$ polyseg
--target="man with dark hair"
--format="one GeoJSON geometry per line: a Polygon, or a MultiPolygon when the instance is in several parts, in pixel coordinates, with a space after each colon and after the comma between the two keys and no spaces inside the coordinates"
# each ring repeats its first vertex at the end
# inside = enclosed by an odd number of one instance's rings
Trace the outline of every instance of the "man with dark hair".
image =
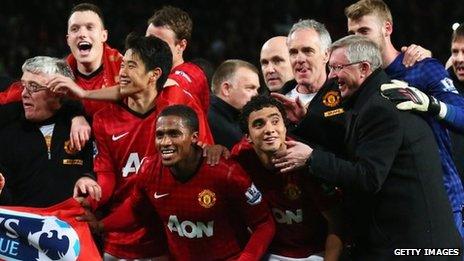
{"type": "Polygon", "coordinates": [[[193,23],[188,13],[178,8],[171,6],[165,6],[160,9],[155,11],[152,17],[148,19],[148,26],[146,30],[146,36],[151,35],[159,38],[168,43],[173,55],[173,67],[169,76],[170,79],[176,82],[176,84],[190,93],[199,101],[205,113],[208,111],[210,101],[209,84],[203,70],[196,64],[184,61],[183,55],[191,38],[193,23]]]}
{"type": "Polygon", "coordinates": [[[5,177],[2,183],[5,187],[0,199],[0,205],[9,205],[39,207],[48,207],[61,202],[73,196],[73,189],[76,183],[76,192],[88,193],[95,198],[99,199],[100,189],[94,179],[92,169],[92,149],[89,143],[80,152],[70,145],[69,134],[73,115],[68,106],[62,104],[62,97],[51,92],[45,86],[52,76],[56,74],[73,77],[72,72],[64,60],[42,56],[27,59],[22,67],[23,73],[20,81],[23,86],[21,115],[19,119],[10,122],[1,128],[0,144],[3,148],[0,152],[0,171],[5,177]]]}
{"type": "Polygon", "coordinates": [[[244,136],[239,124],[239,117],[240,111],[247,102],[254,96],[258,95],[259,83],[259,72],[255,66],[245,61],[236,59],[233,59],[225,61],[218,67],[213,76],[212,83],[212,88],[213,94],[208,114],[208,118],[215,142],[228,148],[229,149],[244,136]]]}
{"type": "MultiPolygon", "coordinates": [[[[112,49],[106,42],[108,38],[108,32],[105,28],[102,12],[98,6],[88,3],[82,3],[73,7],[70,13],[68,20],[67,43],[72,53],[67,57],[67,61],[76,76],[75,82],[79,86],[86,90],[100,89],[118,84],[118,75],[121,62],[122,56],[116,49],[112,49]]],[[[88,115],[92,116],[99,110],[108,104],[107,102],[98,101],[84,100],[83,103],[88,115]]]]}
{"type": "Polygon", "coordinates": [[[208,165],[202,158],[201,149],[196,146],[198,139],[198,118],[192,109],[183,105],[175,105],[166,108],[160,113],[156,122],[155,143],[159,154],[145,159],[140,169],[136,186],[132,194],[124,204],[109,216],[97,223],[90,222],[92,226],[105,231],[121,230],[133,224],[137,218],[140,209],[147,210],[147,200],[163,223],[171,256],[176,260],[259,260],[265,252],[274,234],[274,223],[270,212],[260,193],[240,166],[232,161],[223,159],[215,166],[208,165]],[[248,242],[244,241],[248,235],[247,228],[251,230],[248,242]]]}
{"type": "Polygon", "coordinates": [[[385,96],[398,103],[397,109],[410,110],[423,112],[436,137],[444,171],[444,184],[454,213],[456,225],[464,239],[464,230],[462,213],[464,208],[464,188],[460,179],[451,154],[451,147],[448,129],[464,131],[464,97],[459,96],[453,83],[442,64],[435,59],[429,58],[422,60],[410,68],[406,68],[402,62],[404,54],[399,52],[393,45],[391,38],[393,31],[393,20],[389,7],[381,0],[361,0],[349,6],[344,10],[347,20],[348,33],[366,36],[378,45],[382,56],[382,67],[389,76],[393,79],[403,80],[415,88],[409,89],[406,83],[395,83],[382,86],[385,96]],[[409,97],[413,97],[412,101],[406,101],[409,97]],[[406,93],[411,95],[402,95],[406,93]]]}
{"type": "Polygon", "coordinates": [[[331,195],[326,195],[319,183],[300,170],[282,174],[273,165],[272,160],[277,152],[286,149],[286,141],[292,140],[287,136],[285,124],[286,114],[283,105],[275,99],[268,96],[255,96],[244,107],[241,114],[241,126],[247,137],[233,147],[232,154],[233,159],[237,160],[250,176],[252,180],[261,191],[270,206],[276,222],[276,233],[268,251],[270,260],[323,260],[338,260],[343,245],[339,237],[340,229],[340,218],[335,212],[339,198],[335,192],[331,195]]]}

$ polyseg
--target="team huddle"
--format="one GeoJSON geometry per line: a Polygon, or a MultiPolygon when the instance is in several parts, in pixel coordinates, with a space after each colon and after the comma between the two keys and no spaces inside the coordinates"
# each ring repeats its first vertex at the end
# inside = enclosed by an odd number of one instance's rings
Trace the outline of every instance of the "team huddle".
{"type": "MultiPolygon", "coordinates": [[[[361,0],[345,8],[349,35],[333,42],[324,24],[308,19],[295,22],[286,36],[276,36],[265,42],[260,53],[261,72],[266,86],[260,86],[258,69],[250,62],[237,59],[226,60],[211,73],[210,64],[204,60],[184,61],[183,54],[191,40],[192,20],[184,10],[170,6],[161,7],[148,19],[145,37],[132,32],[126,37],[124,55],[107,44],[108,35],[101,10],[95,4],[83,3],[74,6],[69,15],[66,40],[71,52],[65,59],[43,56],[33,57],[24,61],[22,78],[0,93],[0,164],[0,205],[46,208],[73,197],[86,211],[75,218],[88,224],[102,250],[97,260],[392,260],[400,249],[462,249],[464,233],[463,219],[464,189],[455,162],[450,133],[459,138],[464,130],[464,98],[460,94],[464,76],[464,41],[464,26],[458,27],[453,36],[452,65],[448,71],[424,48],[414,45],[397,50],[392,44],[393,20],[388,6],[381,0],[361,0]]],[[[461,256],[446,256],[447,260],[459,260],[461,256]]]]}

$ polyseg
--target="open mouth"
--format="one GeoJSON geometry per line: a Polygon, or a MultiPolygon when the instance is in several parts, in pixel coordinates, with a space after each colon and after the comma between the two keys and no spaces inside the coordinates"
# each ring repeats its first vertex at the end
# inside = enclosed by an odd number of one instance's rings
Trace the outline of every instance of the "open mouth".
{"type": "Polygon", "coordinates": [[[90,53],[91,47],[92,49],[92,44],[86,41],[81,41],[83,42],[79,42],[77,46],[81,54],[86,54],[90,53]]]}
{"type": "Polygon", "coordinates": [[[277,137],[268,137],[264,139],[263,138],[264,143],[269,144],[274,144],[277,139],[277,137]]]}
{"type": "Polygon", "coordinates": [[[167,160],[169,160],[173,155],[175,151],[174,149],[161,149],[161,153],[162,159],[167,160]]]}
{"type": "Polygon", "coordinates": [[[23,107],[25,110],[30,109],[34,107],[32,103],[24,102],[23,103],[23,107]]]}

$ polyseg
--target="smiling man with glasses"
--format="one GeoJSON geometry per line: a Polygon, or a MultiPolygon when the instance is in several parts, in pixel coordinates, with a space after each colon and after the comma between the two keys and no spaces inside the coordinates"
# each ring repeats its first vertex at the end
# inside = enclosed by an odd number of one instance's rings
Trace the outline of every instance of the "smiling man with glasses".
{"type": "Polygon", "coordinates": [[[342,92],[343,104],[346,114],[346,134],[344,142],[348,152],[345,158],[340,157],[331,152],[313,148],[298,142],[292,143],[293,149],[300,154],[281,153],[275,165],[285,173],[305,166],[308,174],[330,184],[337,184],[343,191],[347,219],[351,222],[353,243],[352,260],[382,260],[391,259],[394,253],[394,249],[406,246],[410,248],[461,248],[461,239],[454,225],[452,213],[443,185],[443,177],[437,145],[432,132],[424,119],[414,113],[398,111],[394,104],[380,96],[380,85],[389,82],[389,78],[381,68],[382,61],[377,44],[365,37],[351,35],[343,38],[332,44],[329,64],[332,69],[328,77],[337,81],[342,92]]]}

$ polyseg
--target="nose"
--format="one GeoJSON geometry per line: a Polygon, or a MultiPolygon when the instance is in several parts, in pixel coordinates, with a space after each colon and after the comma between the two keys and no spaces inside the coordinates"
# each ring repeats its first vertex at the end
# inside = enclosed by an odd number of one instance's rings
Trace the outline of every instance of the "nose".
{"type": "Polygon", "coordinates": [[[270,134],[274,132],[275,131],[274,127],[271,123],[269,120],[268,123],[267,121],[264,127],[264,130],[265,134],[270,134]]]}
{"type": "Polygon", "coordinates": [[[26,98],[31,96],[31,94],[27,88],[23,87],[23,89],[21,93],[22,98],[26,98]]]}
{"type": "Polygon", "coordinates": [[[301,63],[305,62],[306,58],[304,54],[301,52],[299,52],[297,53],[295,58],[297,63],[301,63]]]}
{"type": "Polygon", "coordinates": [[[274,64],[270,62],[266,67],[265,69],[266,73],[273,73],[277,70],[275,70],[275,66],[274,64]]]}
{"type": "Polygon", "coordinates": [[[460,51],[459,51],[455,58],[455,60],[459,62],[463,62],[464,60],[464,50],[460,51]]]}
{"type": "Polygon", "coordinates": [[[330,68],[328,78],[331,79],[333,79],[337,77],[337,72],[335,70],[331,69],[330,68]]]}
{"type": "Polygon", "coordinates": [[[164,135],[161,139],[160,141],[160,145],[166,147],[164,146],[168,146],[172,144],[172,142],[168,135],[164,135]]]}

